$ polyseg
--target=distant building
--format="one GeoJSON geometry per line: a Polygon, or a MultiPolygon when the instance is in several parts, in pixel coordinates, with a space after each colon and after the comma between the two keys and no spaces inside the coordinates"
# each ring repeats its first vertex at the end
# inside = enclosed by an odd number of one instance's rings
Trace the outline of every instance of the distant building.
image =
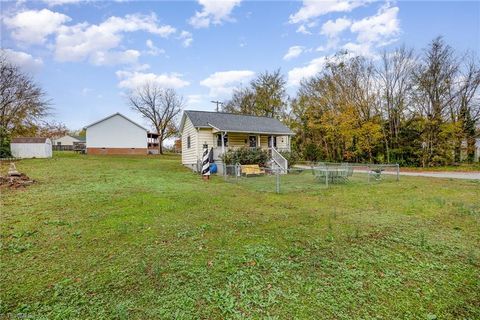
{"type": "Polygon", "coordinates": [[[74,150],[75,146],[79,146],[80,145],[85,144],[86,140],[85,137],[83,137],[72,135],[66,135],[64,136],[52,139],[52,143],[54,151],[55,150],[74,150]]]}
{"type": "Polygon", "coordinates": [[[147,137],[148,130],[120,113],[116,113],[93,123],[85,127],[86,131],[86,152],[89,154],[130,154],[143,155],[148,153],[148,143],[154,143],[150,141],[151,137],[147,137]]]}
{"type": "Polygon", "coordinates": [[[18,158],[52,158],[52,144],[50,138],[34,137],[25,137],[23,138],[12,138],[10,146],[11,152],[13,157],[18,158]]]}

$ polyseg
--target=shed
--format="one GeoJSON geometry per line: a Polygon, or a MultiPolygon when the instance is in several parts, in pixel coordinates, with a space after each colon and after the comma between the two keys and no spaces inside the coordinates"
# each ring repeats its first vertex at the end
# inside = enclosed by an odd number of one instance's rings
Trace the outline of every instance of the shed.
{"type": "Polygon", "coordinates": [[[52,158],[52,144],[50,138],[36,137],[23,137],[21,138],[13,138],[10,145],[11,152],[14,157],[19,158],[52,158]]]}

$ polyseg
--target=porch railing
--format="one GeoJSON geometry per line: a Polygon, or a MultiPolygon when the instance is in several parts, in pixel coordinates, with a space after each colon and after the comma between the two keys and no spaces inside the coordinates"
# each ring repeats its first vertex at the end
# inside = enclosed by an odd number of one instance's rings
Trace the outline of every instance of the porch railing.
{"type": "Polygon", "coordinates": [[[278,152],[276,148],[272,147],[271,150],[271,156],[273,161],[280,167],[280,170],[283,174],[283,172],[287,172],[288,168],[288,161],[278,152]]]}

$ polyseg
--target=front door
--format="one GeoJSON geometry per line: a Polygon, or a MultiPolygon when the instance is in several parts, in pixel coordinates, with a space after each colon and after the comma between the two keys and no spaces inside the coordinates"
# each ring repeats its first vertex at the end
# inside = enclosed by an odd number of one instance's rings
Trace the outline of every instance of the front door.
{"type": "Polygon", "coordinates": [[[277,146],[277,137],[275,136],[269,136],[268,139],[268,146],[271,148],[272,147],[276,148],[277,146]]]}

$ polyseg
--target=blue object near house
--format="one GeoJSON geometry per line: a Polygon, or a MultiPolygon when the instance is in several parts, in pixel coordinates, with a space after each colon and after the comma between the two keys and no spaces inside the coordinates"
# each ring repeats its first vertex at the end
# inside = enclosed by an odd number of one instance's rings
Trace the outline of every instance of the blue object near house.
{"type": "Polygon", "coordinates": [[[213,174],[217,173],[217,165],[215,163],[211,163],[210,166],[210,172],[213,174]]]}

